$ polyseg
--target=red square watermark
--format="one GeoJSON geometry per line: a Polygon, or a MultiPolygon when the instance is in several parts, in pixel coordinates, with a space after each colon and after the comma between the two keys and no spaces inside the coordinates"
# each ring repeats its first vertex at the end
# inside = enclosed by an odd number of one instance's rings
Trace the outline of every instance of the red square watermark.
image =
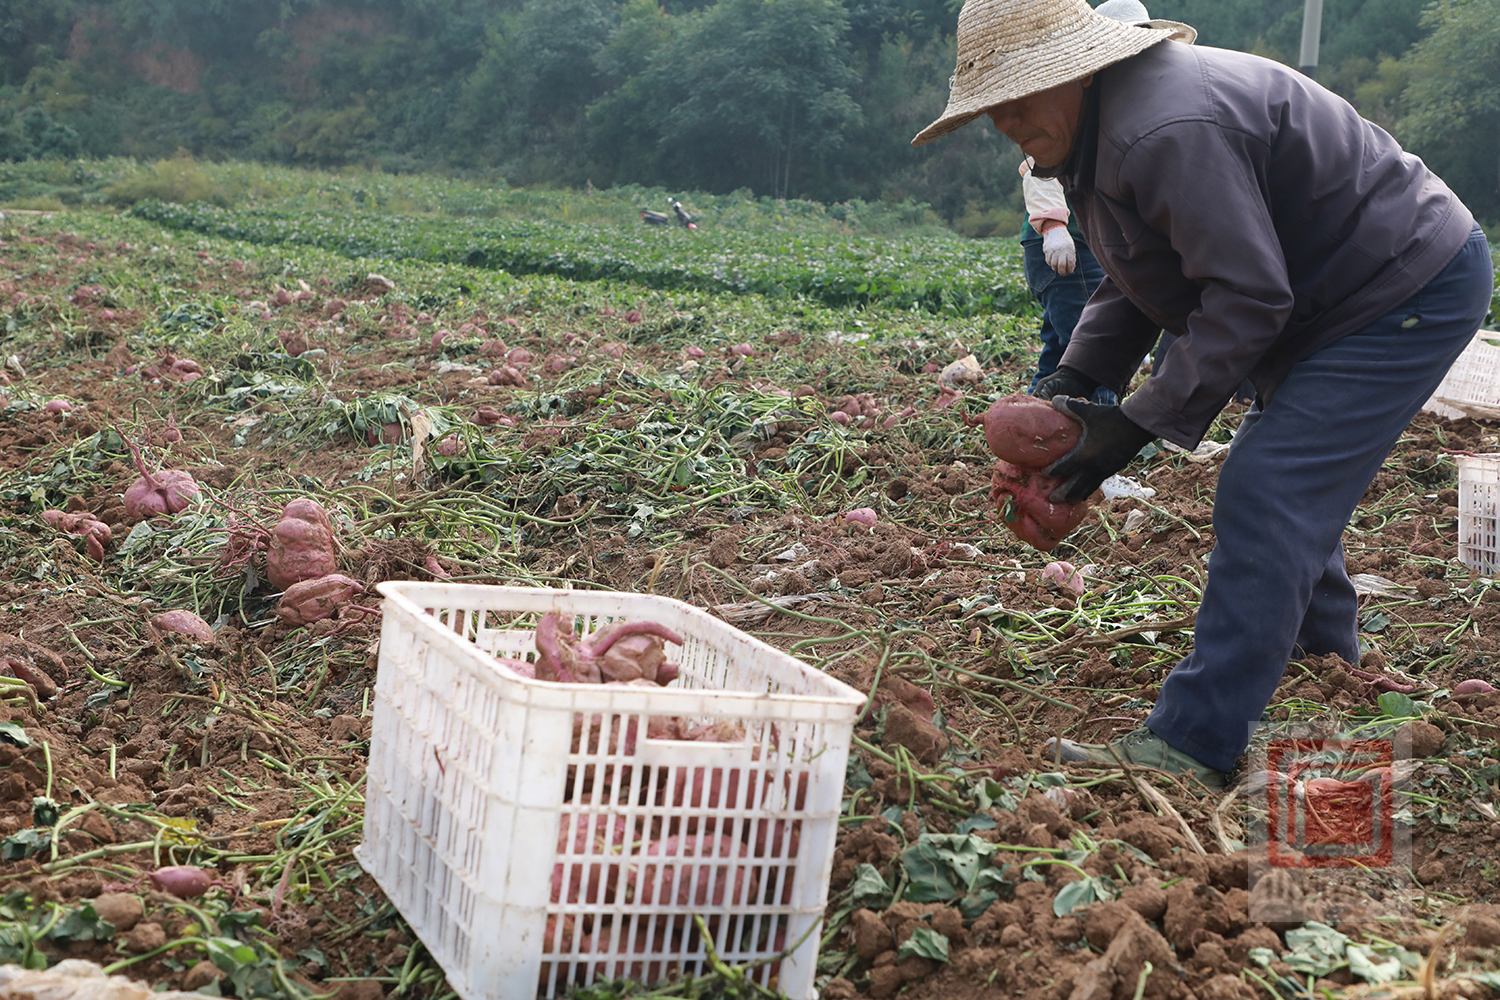
{"type": "Polygon", "coordinates": [[[1392,740],[1380,738],[1351,739],[1276,737],[1265,748],[1267,770],[1277,778],[1266,785],[1266,860],[1272,868],[1388,868],[1396,858],[1398,834],[1394,766],[1398,758],[1392,740]]]}

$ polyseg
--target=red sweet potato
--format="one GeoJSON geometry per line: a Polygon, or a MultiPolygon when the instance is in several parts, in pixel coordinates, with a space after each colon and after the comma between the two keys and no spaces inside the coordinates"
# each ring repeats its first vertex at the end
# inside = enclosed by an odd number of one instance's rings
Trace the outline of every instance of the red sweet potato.
{"type": "Polygon", "coordinates": [[[987,442],[993,454],[1002,461],[1029,468],[1042,468],[1064,456],[1078,441],[1082,428],[1078,421],[1054,409],[1051,403],[1023,393],[1018,393],[996,401],[978,421],[966,420],[971,426],[980,422],[984,426],[987,442]]]}
{"type": "Polygon", "coordinates": [[[551,899],[553,903],[596,903],[613,899],[621,868],[620,860],[631,842],[629,822],[622,816],[611,816],[565,812],[562,818],[557,849],[560,861],[555,864],[552,878],[551,899]],[[610,862],[590,861],[594,857],[612,858],[610,862]],[[568,856],[570,833],[572,842],[572,857],[568,856]]]}
{"type": "Polygon", "coordinates": [[[136,445],[127,439],[137,468],[141,475],[124,493],[122,500],[129,521],[134,522],[154,517],[174,515],[189,506],[202,492],[190,473],[182,470],[164,469],[154,473],[148,470],[136,445]]]}
{"type": "Polygon", "coordinates": [[[1050,552],[1087,517],[1090,500],[1075,504],[1053,503],[1048,497],[1062,482],[1035,469],[1026,469],[1001,460],[992,473],[991,501],[1001,510],[1002,520],[1013,533],[1041,552],[1050,552]]]}
{"type": "Polygon", "coordinates": [[[646,857],[656,859],[656,863],[637,862],[625,876],[634,901],[649,906],[696,908],[746,905],[754,895],[753,873],[745,863],[728,864],[747,855],[745,846],[725,836],[704,835],[700,836],[671,837],[650,844],[646,850],[646,857]],[[682,859],[718,860],[718,864],[683,864],[682,859]]]}
{"type": "Polygon", "coordinates": [[[1061,482],[1041,471],[1068,453],[1078,442],[1082,429],[1079,421],[1055,409],[1050,402],[1020,393],[995,401],[981,419],[964,421],[971,426],[983,424],[989,447],[999,460],[992,474],[991,499],[1014,534],[1040,551],[1050,552],[1084,520],[1089,508],[1090,500],[1075,504],[1055,504],[1048,498],[1061,482]]]}
{"type": "Polygon", "coordinates": [[[320,578],[337,572],[333,524],[326,510],[317,501],[307,498],[296,498],[286,505],[274,530],[267,556],[267,577],[274,587],[284,591],[299,582],[320,578]]]}
{"type": "Polygon", "coordinates": [[[644,984],[656,983],[680,975],[680,966],[677,961],[663,958],[662,954],[673,950],[672,932],[660,920],[645,916],[632,917],[621,915],[608,926],[597,929],[591,940],[580,946],[580,952],[589,948],[595,961],[593,972],[595,978],[611,979],[626,978],[644,984]]]}
{"type": "Polygon", "coordinates": [[[216,640],[211,627],[200,617],[193,612],[182,609],[175,609],[160,613],[152,617],[151,624],[159,632],[164,634],[168,633],[180,635],[204,645],[214,645],[216,640]]]}
{"type": "Polygon", "coordinates": [[[305,625],[334,615],[340,606],[364,591],[363,585],[349,577],[338,574],[329,574],[316,579],[298,582],[287,588],[274,611],[287,624],[292,626],[305,625]]]}

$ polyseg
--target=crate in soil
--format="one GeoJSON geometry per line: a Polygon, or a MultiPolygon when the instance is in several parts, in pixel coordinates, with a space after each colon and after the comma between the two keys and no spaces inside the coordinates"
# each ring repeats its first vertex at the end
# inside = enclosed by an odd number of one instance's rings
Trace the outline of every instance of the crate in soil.
{"type": "Polygon", "coordinates": [[[811,997],[854,720],[865,696],[691,605],[651,595],[390,581],[379,588],[385,597],[367,788],[364,839],[356,853],[466,1000],[511,1000],[560,995],[572,985],[622,976],[648,982],[708,973],[705,929],[720,960],[737,965],[790,953],[753,971],[757,981],[799,1000],[811,997]],[[555,610],[585,636],[615,621],[654,621],[677,632],[685,642],[666,647],[681,673],[668,687],[551,683],[524,678],[496,658],[535,660],[535,623],[555,610]],[[691,729],[714,739],[676,739],[691,729]]]}
{"type": "Polygon", "coordinates": [[[1500,419],[1500,331],[1480,329],[1449,371],[1428,403],[1428,408],[1446,417],[1453,410],[1477,419],[1500,419]]]}
{"type": "Polygon", "coordinates": [[[1493,577],[1500,571],[1500,455],[1456,456],[1458,471],[1458,522],[1459,560],[1482,576],[1493,577]]]}

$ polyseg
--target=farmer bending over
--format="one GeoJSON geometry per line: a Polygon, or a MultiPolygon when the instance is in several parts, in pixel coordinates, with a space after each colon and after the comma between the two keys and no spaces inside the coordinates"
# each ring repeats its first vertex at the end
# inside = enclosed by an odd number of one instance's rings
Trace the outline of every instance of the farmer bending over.
{"type": "Polygon", "coordinates": [[[1167,43],[1171,30],[1125,24],[1099,15],[1082,0],[967,0],[958,19],[958,58],[946,111],[912,141],[919,146],[986,115],[1035,162],[1034,173],[1059,179],[1106,277],[1085,308],[1057,371],[1033,390],[1085,425],[1078,445],[1046,471],[1064,480],[1053,500],[1080,502],[1156,437],[1193,449],[1240,382],[1248,377],[1259,393],[1219,474],[1213,519],[1216,542],[1196,623],[1194,649],[1168,676],[1145,726],[1105,747],[1062,741],[1048,749],[1066,760],[1116,760],[1196,775],[1209,787],[1222,787],[1293,656],[1333,653],[1357,663],[1356,594],[1346,572],[1340,535],[1392,445],[1482,323],[1494,288],[1487,241],[1464,205],[1425,165],[1339,98],[1304,76],[1261,57],[1207,47],[1167,43]],[[1149,378],[1119,406],[1086,401],[1100,385],[1120,392],[1160,327],[1178,338],[1149,378]]]}

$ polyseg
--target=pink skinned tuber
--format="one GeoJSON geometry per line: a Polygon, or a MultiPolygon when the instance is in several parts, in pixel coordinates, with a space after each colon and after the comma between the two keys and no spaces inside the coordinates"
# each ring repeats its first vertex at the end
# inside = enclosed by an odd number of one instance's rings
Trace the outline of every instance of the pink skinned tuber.
{"type": "Polygon", "coordinates": [[[613,896],[621,867],[618,860],[610,864],[588,863],[589,858],[602,856],[618,858],[630,843],[630,826],[625,817],[569,813],[564,812],[557,845],[557,854],[561,860],[554,866],[551,899],[552,903],[598,903],[602,897],[607,900],[613,896]],[[580,858],[569,858],[570,827],[573,833],[571,854],[584,856],[580,858]],[[567,887],[564,901],[564,886],[566,881],[567,887]]]}
{"type": "Polygon", "coordinates": [[[677,676],[676,665],[666,662],[662,639],[682,645],[682,639],[677,633],[655,622],[617,622],[585,638],[573,636],[571,618],[564,619],[550,611],[538,624],[535,641],[538,652],[537,679],[574,683],[598,683],[610,680],[624,682],[642,679],[665,685],[677,676]]]}
{"type": "Polygon", "coordinates": [[[333,616],[340,606],[349,602],[357,595],[364,592],[363,585],[349,577],[334,573],[312,580],[307,580],[294,584],[285,591],[274,611],[288,626],[304,625],[333,616]]]}
{"type": "Polygon", "coordinates": [[[1065,561],[1054,561],[1047,564],[1042,571],[1042,579],[1054,582],[1059,588],[1077,595],[1082,594],[1085,588],[1085,584],[1081,572],[1070,563],[1065,561]]]}
{"type": "Polygon", "coordinates": [[[188,899],[200,897],[215,885],[224,885],[211,878],[210,874],[199,867],[181,865],[160,868],[148,874],[152,888],[157,891],[168,893],[180,899],[188,899]]]}
{"type": "Polygon", "coordinates": [[[1040,551],[1050,552],[1085,519],[1090,507],[1090,499],[1076,504],[1054,503],[1049,497],[1061,482],[1042,471],[1075,447],[1083,428],[1078,420],[1057,410],[1048,402],[1020,393],[996,401],[980,419],[964,418],[969,426],[983,425],[988,445],[999,460],[992,474],[991,500],[1001,512],[1004,523],[1017,536],[1040,551]]]}
{"type": "Polygon", "coordinates": [[[878,520],[877,512],[867,506],[850,510],[842,516],[845,521],[868,528],[874,528],[878,520]]]}
{"type": "Polygon", "coordinates": [[[518,368],[509,365],[492,370],[487,377],[487,383],[496,386],[514,386],[521,387],[525,385],[525,378],[518,368]]]}
{"type": "Polygon", "coordinates": [[[333,524],[325,508],[318,502],[309,498],[297,498],[286,504],[273,531],[267,557],[267,578],[276,589],[285,590],[300,582],[317,579],[335,573],[337,569],[333,524]]]}
{"type": "Polygon", "coordinates": [[[215,637],[211,627],[201,617],[187,610],[177,609],[163,612],[152,617],[151,624],[159,633],[168,633],[180,635],[204,645],[215,645],[215,637]]]}
{"type": "Polygon", "coordinates": [[[73,408],[71,403],[62,399],[54,399],[47,402],[44,407],[45,412],[53,415],[57,415],[69,413],[73,408]]]}
{"type": "Polygon", "coordinates": [[[754,895],[754,874],[750,867],[738,860],[748,855],[748,848],[729,837],[705,834],[700,836],[675,836],[651,843],[646,850],[647,857],[656,859],[656,863],[641,865],[639,861],[626,875],[628,887],[633,890],[634,901],[646,905],[689,908],[739,906],[747,904],[754,895]],[[683,864],[682,859],[699,860],[699,864],[683,864]],[[718,861],[717,866],[705,862],[718,861]]]}
{"type": "Polygon", "coordinates": [[[126,440],[141,476],[124,492],[123,503],[128,519],[133,522],[159,516],[170,516],[184,510],[202,493],[193,476],[186,471],[165,469],[155,473],[150,472],[144,464],[139,448],[132,441],[126,440]]]}
{"type": "Polygon", "coordinates": [[[1065,456],[1078,441],[1083,427],[1080,422],[1056,410],[1049,402],[1020,392],[994,402],[981,418],[964,418],[968,426],[983,425],[988,445],[995,457],[1018,466],[1040,469],[1065,456]]]}
{"type": "Polygon", "coordinates": [[[1451,697],[1458,699],[1467,699],[1495,692],[1495,687],[1485,680],[1475,678],[1463,681],[1454,686],[1451,692],[1451,697]]]}
{"type": "Polygon", "coordinates": [[[28,684],[35,692],[37,698],[43,701],[49,700],[57,694],[58,686],[49,674],[35,665],[14,658],[0,658],[0,676],[14,677],[28,684]]]}
{"type": "Polygon", "coordinates": [[[104,556],[104,548],[112,539],[112,532],[108,525],[100,521],[88,512],[72,513],[54,509],[42,511],[41,517],[47,524],[57,530],[84,537],[87,554],[96,562],[102,563],[104,556]]]}

